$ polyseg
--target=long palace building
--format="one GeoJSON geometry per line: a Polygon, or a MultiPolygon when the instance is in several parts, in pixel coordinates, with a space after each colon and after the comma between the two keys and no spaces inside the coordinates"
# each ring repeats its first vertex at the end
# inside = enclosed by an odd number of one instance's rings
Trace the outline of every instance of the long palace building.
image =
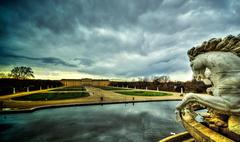
{"type": "Polygon", "coordinates": [[[106,79],[93,79],[86,78],[82,79],[62,79],[61,81],[64,85],[65,86],[108,86],[110,83],[110,81],[106,79]]]}

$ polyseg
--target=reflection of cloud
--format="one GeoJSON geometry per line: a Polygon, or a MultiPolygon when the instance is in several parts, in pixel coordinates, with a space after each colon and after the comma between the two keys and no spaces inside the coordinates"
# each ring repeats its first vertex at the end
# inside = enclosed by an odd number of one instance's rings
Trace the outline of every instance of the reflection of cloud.
{"type": "Polygon", "coordinates": [[[124,104],[100,106],[72,107],[42,110],[27,114],[16,115],[0,122],[1,123],[13,123],[13,127],[7,131],[4,136],[0,134],[3,141],[9,136],[9,141],[13,138],[23,141],[35,141],[39,140],[54,141],[90,141],[88,142],[97,141],[111,142],[114,141],[156,141],[166,136],[168,136],[171,131],[177,132],[182,131],[182,127],[171,118],[175,115],[173,111],[175,108],[175,102],[161,102],[159,103],[137,103],[133,106],[129,104],[125,107],[124,104]]]}

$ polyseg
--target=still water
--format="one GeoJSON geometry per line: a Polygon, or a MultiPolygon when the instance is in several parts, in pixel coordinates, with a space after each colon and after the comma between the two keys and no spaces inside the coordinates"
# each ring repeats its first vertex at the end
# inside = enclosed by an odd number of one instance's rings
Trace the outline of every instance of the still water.
{"type": "Polygon", "coordinates": [[[153,102],[129,104],[122,104],[86,106],[80,106],[56,108],[46,109],[40,110],[30,113],[6,114],[0,114],[0,141],[3,142],[15,142],[13,141],[22,142],[148,142],[157,141],[167,136],[172,132],[176,133],[184,131],[183,127],[175,120],[175,107],[178,102],[176,101],[168,101],[164,102],[153,102]]]}

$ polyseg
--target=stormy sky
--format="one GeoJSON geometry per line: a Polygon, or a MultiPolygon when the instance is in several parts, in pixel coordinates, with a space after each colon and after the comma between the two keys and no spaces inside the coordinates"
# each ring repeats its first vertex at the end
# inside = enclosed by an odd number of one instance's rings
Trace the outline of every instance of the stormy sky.
{"type": "Polygon", "coordinates": [[[187,50],[213,37],[223,37],[230,34],[237,35],[240,33],[240,0],[123,0],[20,0],[14,1],[10,0],[0,1],[0,72],[9,72],[10,69],[16,66],[31,66],[35,74],[36,78],[51,79],[92,77],[93,78],[131,79],[142,76],[165,75],[169,75],[174,80],[187,80],[191,78],[191,72],[187,55],[187,50]]]}

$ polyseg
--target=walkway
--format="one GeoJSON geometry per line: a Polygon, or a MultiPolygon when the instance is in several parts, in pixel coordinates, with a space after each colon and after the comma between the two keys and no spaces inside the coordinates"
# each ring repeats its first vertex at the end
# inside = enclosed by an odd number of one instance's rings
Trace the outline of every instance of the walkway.
{"type": "MultiPolygon", "coordinates": [[[[177,93],[167,92],[174,94],[171,96],[134,96],[122,95],[109,90],[108,91],[93,87],[86,87],[86,90],[89,92],[90,96],[88,97],[71,99],[63,100],[40,101],[18,101],[9,99],[13,96],[15,97],[17,96],[21,96],[28,95],[34,93],[40,93],[37,91],[29,92],[18,94],[5,96],[4,99],[3,104],[5,108],[9,108],[13,109],[16,108],[16,109],[31,110],[38,108],[47,107],[58,106],[77,105],[81,105],[102,104],[120,103],[129,102],[136,102],[153,101],[174,100],[180,100],[183,98],[177,93]]],[[[47,92],[53,89],[48,89],[50,90],[39,90],[42,92],[47,92]]],[[[4,98],[0,98],[1,101],[4,98]]]]}

